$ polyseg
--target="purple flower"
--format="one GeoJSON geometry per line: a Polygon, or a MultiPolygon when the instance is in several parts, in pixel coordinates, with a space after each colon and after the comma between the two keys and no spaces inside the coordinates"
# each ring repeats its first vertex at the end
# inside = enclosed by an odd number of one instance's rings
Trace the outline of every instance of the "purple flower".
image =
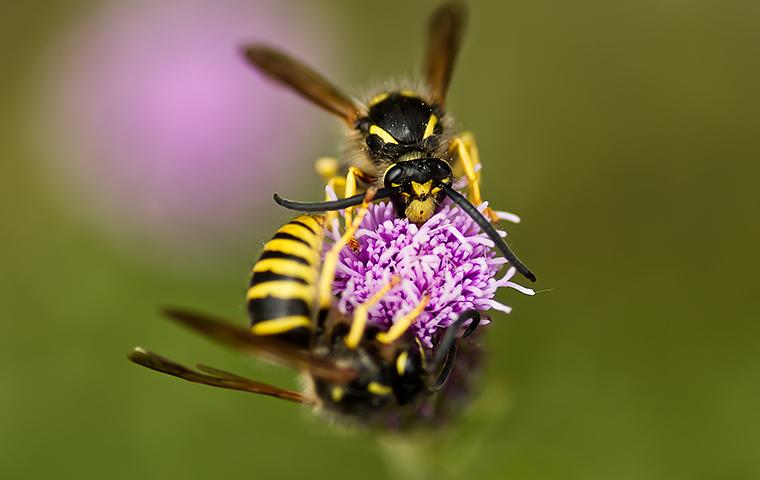
{"type": "MultiPolygon", "coordinates": [[[[437,333],[449,326],[466,310],[475,309],[481,312],[496,310],[509,313],[511,308],[495,300],[494,296],[500,287],[507,287],[532,296],[534,291],[510,281],[516,272],[512,266],[503,277],[497,279],[497,272],[508,262],[494,251],[494,244],[464,212],[446,202],[437,213],[421,226],[397,216],[391,203],[382,202],[371,205],[356,235],[359,245],[358,249],[344,248],[341,253],[333,289],[338,298],[338,308],[345,313],[350,313],[397,274],[401,279],[400,284],[393,288],[379,303],[369,310],[369,321],[385,329],[420,303],[425,295],[429,295],[429,302],[411,328],[424,345],[432,348],[437,333]]],[[[332,239],[337,238],[337,231],[332,231],[332,239]]],[[[491,319],[483,317],[482,323],[488,323],[491,319]]],[[[488,205],[482,204],[481,211],[488,205]]]]}

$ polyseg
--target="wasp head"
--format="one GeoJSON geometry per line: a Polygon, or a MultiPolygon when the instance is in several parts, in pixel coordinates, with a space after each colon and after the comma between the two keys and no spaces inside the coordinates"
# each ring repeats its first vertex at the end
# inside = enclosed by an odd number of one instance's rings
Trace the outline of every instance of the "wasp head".
{"type": "Polygon", "coordinates": [[[419,224],[424,222],[436,212],[438,203],[444,195],[442,185],[451,185],[453,178],[451,167],[443,160],[435,158],[422,158],[393,164],[385,172],[383,179],[385,187],[393,192],[390,197],[399,216],[407,217],[411,222],[419,224]]]}

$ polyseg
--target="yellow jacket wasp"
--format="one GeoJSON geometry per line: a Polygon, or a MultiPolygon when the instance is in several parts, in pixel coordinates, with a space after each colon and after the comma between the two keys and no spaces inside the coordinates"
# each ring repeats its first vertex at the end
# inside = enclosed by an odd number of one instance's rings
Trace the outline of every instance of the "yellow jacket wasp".
{"type": "Polygon", "coordinates": [[[473,136],[468,133],[454,134],[444,107],[448,86],[461,41],[465,18],[465,7],[456,1],[440,6],[431,17],[424,71],[426,91],[399,90],[380,93],[365,104],[355,102],[311,68],[277,49],[263,45],[252,45],[244,49],[246,59],[266,76],[288,87],[324,109],[342,118],[349,128],[354,150],[345,180],[337,176],[338,166],[321,164],[323,173],[331,184],[345,185],[345,198],[334,201],[308,203],[291,201],[275,195],[276,203],[292,210],[314,212],[346,209],[361,203],[363,194],[356,194],[356,179],[378,188],[376,199],[390,198],[399,215],[415,223],[423,223],[435,213],[441,200],[447,197],[469,215],[491,239],[502,254],[526,278],[535,281],[536,277],[505,243],[491,223],[499,219],[488,209],[489,220],[474,207],[482,203],[480,188],[480,162],[473,136]],[[453,188],[455,170],[463,173],[467,180],[469,200],[453,188]]]}
{"type": "Polygon", "coordinates": [[[442,388],[454,369],[458,350],[471,351],[477,347],[462,342],[458,335],[462,327],[470,321],[461,337],[468,337],[479,324],[480,316],[476,310],[465,311],[446,331],[433,351],[426,351],[408,329],[424,307],[424,303],[400,319],[392,330],[379,331],[367,323],[367,311],[401,280],[396,276],[379,288],[374,296],[348,316],[333,308],[332,284],[339,252],[354,234],[365,214],[375,189],[370,188],[361,207],[352,222],[321,260],[325,218],[321,215],[302,215],[281,227],[267,244],[254,266],[247,298],[252,327],[245,329],[205,315],[174,309],[164,312],[172,319],[222,344],[294,367],[304,372],[309,384],[306,394],[277,387],[203,365],[194,370],[139,347],[128,356],[130,360],[146,367],[196,383],[266,395],[314,406],[343,418],[353,418],[369,424],[403,426],[419,423],[419,409],[435,410],[440,408],[432,394],[442,388]]]}
{"type": "Polygon", "coordinates": [[[426,411],[428,419],[441,416],[454,395],[435,395],[440,390],[450,391],[454,383],[465,389],[473,363],[477,363],[479,349],[465,340],[480,324],[480,312],[472,308],[457,314],[436,337],[432,348],[425,348],[410,329],[423,312],[430,298],[426,292],[413,309],[394,319],[391,327],[384,331],[369,321],[369,313],[402,279],[394,275],[349,314],[336,309],[333,285],[340,253],[352,241],[373,199],[390,198],[398,215],[419,224],[436,215],[441,200],[446,196],[487,234],[510,263],[531,281],[535,276],[513,255],[488,219],[472,204],[481,205],[478,153],[471,135],[453,135],[443,106],[454,60],[458,51],[465,12],[458,3],[446,3],[432,16],[426,67],[427,92],[420,94],[404,90],[381,93],[365,106],[359,106],[309,68],[272,48],[256,46],[246,48],[247,58],[269,76],[285,84],[327,110],[345,119],[352,130],[359,153],[343,178],[334,164],[323,170],[329,183],[344,194],[342,199],[316,203],[296,203],[276,197],[279,203],[289,208],[314,213],[301,215],[278,229],[255,264],[246,298],[251,324],[248,330],[211,317],[173,308],[165,312],[171,319],[225,345],[302,370],[309,383],[305,392],[283,389],[200,364],[195,370],[138,347],[128,357],[140,365],[196,383],[262,394],[318,407],[340,417],[360,420],[377,425],[407,426],[417,423],[426,411]],[[344,230],[326,253],[322,246],[328,221],[337,209],[346,209],[344,230]],[[461,169],[467,179],[469,200],[453,189],[454,169],[461,169]],[[364,193],[357,193],[357,180],[368,186],[364,193]]]}

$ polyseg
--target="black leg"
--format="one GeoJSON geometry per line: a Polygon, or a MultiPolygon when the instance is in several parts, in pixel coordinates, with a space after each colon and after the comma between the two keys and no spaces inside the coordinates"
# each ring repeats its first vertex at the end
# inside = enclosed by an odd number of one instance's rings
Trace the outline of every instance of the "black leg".
{"type": "Polygon", "coordinates": [[[471,314],[468,318],[472,318],[471,323],[467,327],[463,334],[462,338],[467,338],[471,336],[479,326],[481,320],[481,316],[479,312],[475,310],[469,310],[465,312],[464,311],[463,315],[467,314],[471,314]]]}
{"type": "Polygon", "coordinates": [[[456,345],[457,334],[461,327],[469,320],[471,320],[470,324],[464,332],[463,337],[465,338],[471,335],[475,330],[480,322],[481,317],[479,311],[471,309],[461,313],[457,319],[446,331],[437,349],[429,368],[430,372],[440,371],[433,387],[434,391],[440,389],[445,383],[453,368],[456,357],[457,350],[456,345]]]}

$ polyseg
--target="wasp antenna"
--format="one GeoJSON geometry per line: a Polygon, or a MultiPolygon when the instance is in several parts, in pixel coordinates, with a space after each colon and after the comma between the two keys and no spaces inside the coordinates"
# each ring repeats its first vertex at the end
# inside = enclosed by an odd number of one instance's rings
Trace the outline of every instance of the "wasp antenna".
{"type": "Polygon", "coordinates": [[[488,236],[494,241],[495,245],[509,262],[520,273],[526,278],[533,282],[536,282],[536,277],[528,268],[511,250],[495,229],[489,220],[482,215],[473,204],[468,201],[465,197],[448,185],[443,184],[442,188],[449,198],[475,221],[488,236]]]}
{"type": "MultiPolygon", "coordinates": [[[[342,210],[348,207],[356,206],[362,204],[369,195],[362,193],[349,197],[332,201],[318,202],[299,202],[285,199],[274,193],[273,198],[277,204],[287,209],[304,212],[318,212],[342,210]]],[[[374,196],[366,200],[369,201],[387,198],[391,195],[391,190],[386,188],[380,188],[375,192],[374,196]]]]}

